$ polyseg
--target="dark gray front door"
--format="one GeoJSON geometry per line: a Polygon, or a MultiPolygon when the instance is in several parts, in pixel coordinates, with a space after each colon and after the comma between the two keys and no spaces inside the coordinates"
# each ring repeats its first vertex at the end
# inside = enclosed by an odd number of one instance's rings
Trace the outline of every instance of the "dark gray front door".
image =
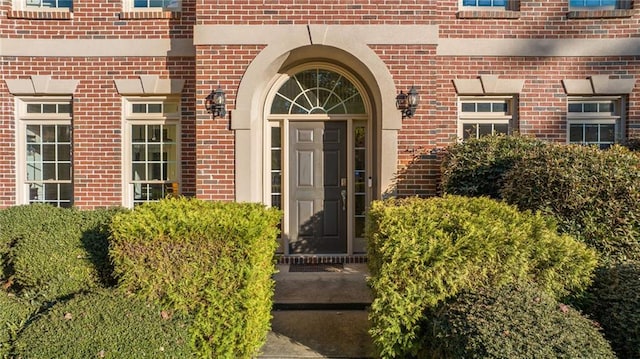
{"type": "Polygon", "coordinates": [[[346,253],[347,249],[346,227],[347,223],[347,178],[346,136],[347,126],[345,121],[329,122],[291,122],[289,131],[290,195],[289,205],[290,217],[289,242],[291,254],[315,254],[346,253]]]}

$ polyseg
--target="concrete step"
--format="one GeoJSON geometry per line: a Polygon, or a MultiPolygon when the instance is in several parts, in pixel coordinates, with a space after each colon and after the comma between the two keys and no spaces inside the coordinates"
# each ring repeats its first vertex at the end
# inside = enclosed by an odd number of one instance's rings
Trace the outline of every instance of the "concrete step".
{"type": "Polygon", "coordinates": [[[262,359],[289,358],[375,358],[375,353],[369,333],[368,311],[347,311],[317,310],[291,311],[273,311],[272,330],[268,335],[266,344],[262,347],[262,353],[258,358],[262,359]]]}
{"type": "Polygon", "coordinates": [[[368,310],[373,296],[366,282],[368,274],[366,264],[344,264],[342,268],[327,272],[291,272],[289,265],[279,265],[279,271],[274,277],[276,284],[275,288],[272,327],[259,359],[292,358],[374,358],[374,347],[369,333],[368,310]]]}

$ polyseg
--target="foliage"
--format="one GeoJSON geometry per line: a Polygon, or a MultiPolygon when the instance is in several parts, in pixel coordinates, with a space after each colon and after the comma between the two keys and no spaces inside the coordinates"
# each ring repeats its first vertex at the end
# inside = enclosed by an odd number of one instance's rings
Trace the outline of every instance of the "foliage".
{"type": "Polygon", "coordinates": [[[177,313],[162,311],[160,307],[148,304],[132,297],[127,297],[110,290],[100,290],[94,293],[80,294],[65,302],[59,302],[26,326],[20,333],[14,343],[15,356],[25,358],[161,358],[181,358],[194,357],[188,343],[190,319],[177,313]]]}
{"type": "Polygon", "coordinates": [[[277,245],[277,225],[281,217],[280,211],[265,208],[259,204],[207,202],[195,199],[174,198],[141,205],[130,212],[115,216],[112,226],[112,239],[110,252],[121,288],[148,300],[158,300],[176,310],[194,315],[195,320],[191,330],[191,342],[201,357],[252,357],[264,342],[269,328],[273,290],[274,256],[277,245]]]}
{"type": "Polygon", "coordinates": [[[582,309],[601,324],[609,341],[620,358],[640,358],[640,262],[636,261],[612,264],[598,268],[592,285],[589,289],[586,299],[582,305],[582,309]]]}
{"type": "Polygon", "coordinates": [[[616,358],[610,346],[594,323],[581,315],[578,311],[558,301],[544,292],[529,284],[506,285],[501,288],[485,288],[462,293],[426,313],[422,334],[423,346],[418,357],[439,359],[460,358],[616,358]]]}
{"type": "Polygon", "coordinates": [[[515,162],[525,156],[528,151],[535,148],[543,148],[547,145],[542,141],[527,137],[515,136],[497,135],[493,136],[484,136],[478,139],[472,139],[449,146],[443,163],[442,184],[444,193],[469,196],[488,196],[494,198],[500,198],[500,190],[505,173],[513,166],[515,162]]]}
{"type": "Polygon", "coordinates": [[[2,242],[6,244],[4,254],[5,272],[13,276],[13,280],[19,290],[45,300],[52,300],[82,291],[107,285],[112,271],[108,256],[108,225],[113,215],[122,210],[116,209],[104,209],[89,211],[58,208],[46,205],[34,204],[34,205],[11,207],[0,212],[0,222],[6,225],[2,235],[2,242]]]}
{"type": "Polygon", "coordinates": [[[417,336],[423,312],[463,290],[485,285],[500,285],[519,280],[533,280],[549,292],[559,296],[584,289],[596,264],[596,253],[567,235],[557,235],[554,223],[548,218],[528,213],[521,213],[514,207],[486,198],[468,198],[450,195],[443,198],[394,200],[372,203],[367,222],[368,260],[372,277],[370,281],[374,294],[370,317],[372,324],[371,334],[383,357],[404,357],[415,354],[419,346],[417,336]]]}
{"type": "Polygon", "coordinates": [[[518,161],[505,177],[502,195],[505,200],[523,209],[538,210],[557,218],[559,231],[573,235],[600,252],[604,260],[640,259],[640,175],[640,157],[619,145],[605,151],[592,147],[569,145],[556,145],[532,149],[526,158],[518,161]]]}
{"type": "Polygon", "coordinates": [[[0,291],[0,358],[4,358],[9,356],[12,342],[15,338],[16,333],[22,328],[30,316],[34,313],[37,308],[32,304],[4,291],[0,291]]]}

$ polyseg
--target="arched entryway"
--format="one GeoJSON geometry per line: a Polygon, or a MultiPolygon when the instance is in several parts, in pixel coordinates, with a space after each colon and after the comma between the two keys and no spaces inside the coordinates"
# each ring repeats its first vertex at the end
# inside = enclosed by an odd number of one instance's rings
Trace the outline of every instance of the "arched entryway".
{"type": "Polygon", "coordinates": [[[364,235],[365,212],[372,195],[372,176],[371,172],[372,146],[371,106],[364,87],[352,74],[340,67],[327,63],[310,62],[290,69],[276,79],[268,97],[265,114],[264,161],[265,165],[264,202],[284,211],[282,231],[282,250],[285,254],[296,255],[354,254],[365,252],[364,235]]]}

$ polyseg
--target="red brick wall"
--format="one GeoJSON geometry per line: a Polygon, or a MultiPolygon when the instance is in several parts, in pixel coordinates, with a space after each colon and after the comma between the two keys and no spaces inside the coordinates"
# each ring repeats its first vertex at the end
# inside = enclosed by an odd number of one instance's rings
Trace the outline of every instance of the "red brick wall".
{"type": "MultiPolygon", "coordinates": [[[[186,79],[183,95],[182,140],[182,151],[183,193],[195,194],[195,150],[192,143],[195,137],[194,108],[194,64],[192,58],[108,58],[15,58],[2,71],[6,79],[27,78],[32,75],[51,75],[52,79],[74,79],[79,81],[73,100],[73,148],[74,204],[79,207],[88,208],[122,205],[122,97],[116,90],[114,79],[137,79],[144,74],[157,75],[161,78],[186,79]]],[[[8,94],[5,83],[1,80],[3,92],[0,106],[3,110],[0,122],[0,153],[7,153],[0,160],[2,186],[0,186],[0,207],[15,204],[15,152],[14,122],[14,97],[8,94]]]]}
{"type": "MultiPolygon", "coordinates": [[[[80,81],[74,99],[74,147],[75,205],[87,208],[121,204],[121,98],[115,88],[113,79],[133,79],[143,74],[157,75],[161,78],[185,79],[182,126],[183,193],[207,199],[234,200],[235,136],[229,125],[239,84],[249,64],[262,49],[262,45],[196,46],[196,58],[0,58],[1,79],[28,78],[32,75],[50,75],[54,79],[75,79],[80,81]],[[203,98],[219,85],[227,92],[228,117],[213,119],[204,109],[203,98]]],[[[457,0],[440,1],[362,0],[315,1],[311,0],[231,0],[221,1],[183,0],[183,10],[179,16],[150,19],[132,19],[122,10],[122,1],[102,2],[76,1],[72,17],[63,20],[27,19],[11,11],[11,1],[0,0],[0,38],[129,39],[192,38],[193,25],[251,24],[419,24],[438,25],[440,38],[513,38],[532,39],[581,38],[640,38],[640,15],[606,19],[567,19],[567,0],[523,1],[514,19],[460,18],[457,0]]],[[[451,142],[457,128],[456,94],[452,79],[474,79],[486,74],[507,78],[526,79],[519,100],[519,132],[554,141],[564,141],[566,134],[566,97],[561,79],[582,79],[598,74],[638,78],[640,74],[640,60],[636,57],[579,58],[575,57],[437,57],[437,45],[371,45],[372,49],[387,65],[399,89],[407,91],[414,84],[421,94],[421,104],[415,116],[404,120],[398,136],[398,193],[402,195],[427,195],[436,193],[439,174],[439,158],[431,155],[432,150],[444,147],[451,142]]],[[[15,122],[12,96],[8,93],[4,80],[0,83],[0,207],[15,204],[15,122]]],[[[640,84],[628,98],[627,121],[635,126],[640,126],[640,84]]],[[[629,135],[640,135],[640,129],[629,129],[629,135]]],[[[397,34],[404,38],[414,34],[397,34]]]]}

